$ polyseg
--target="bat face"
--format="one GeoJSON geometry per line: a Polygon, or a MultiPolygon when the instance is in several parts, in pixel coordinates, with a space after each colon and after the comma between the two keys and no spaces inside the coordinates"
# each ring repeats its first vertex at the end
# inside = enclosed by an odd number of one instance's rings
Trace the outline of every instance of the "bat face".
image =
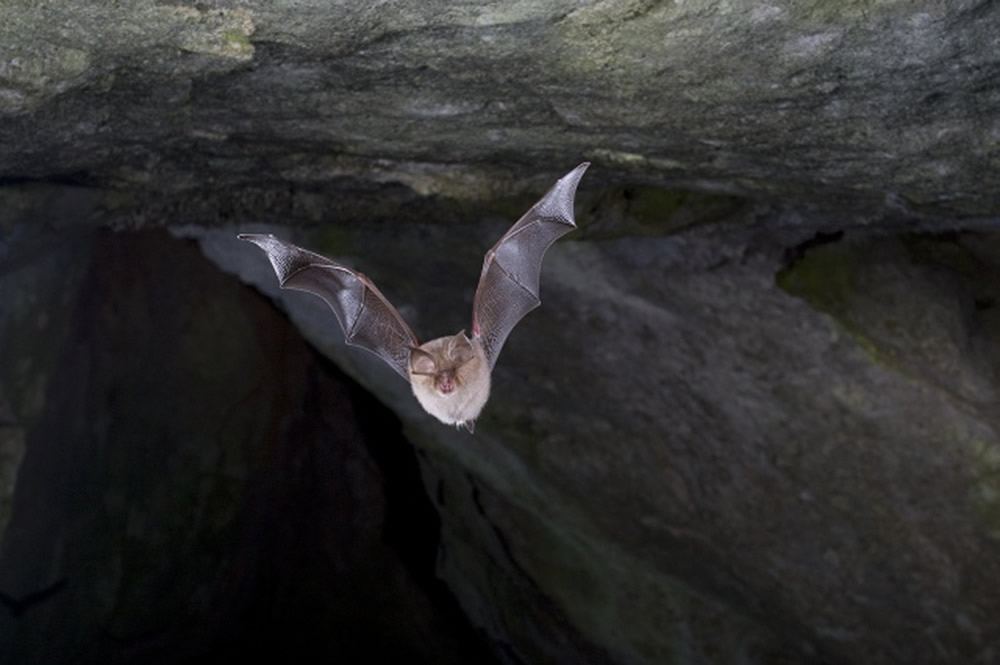
{"type": "Polygon", "coordinates": [[[438,338],[411,350],[409,376],[414,395],[425,410],[443,423],[464,426],[470,430],[489,397],[490,387],[490,368],[481,344],[475,339],[470,340],[463,331],[456,335],[438,338]]]}

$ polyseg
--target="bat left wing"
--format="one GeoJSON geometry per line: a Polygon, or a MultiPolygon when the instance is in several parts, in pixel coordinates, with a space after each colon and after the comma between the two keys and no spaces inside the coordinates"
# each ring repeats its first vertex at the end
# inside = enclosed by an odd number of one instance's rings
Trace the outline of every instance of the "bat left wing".
{"type": "Polygon", "coordinates": [[[539,286],[541,265],[545,252],[555,240],[576,228],[574,217],[574,205],[577,186],[589,164],[585,162],[563,177],[517,222],[513,225],[494,247],[487,252],[474,302],[473,323],[473,337],[479,339],[484,349],[490,368],[494,367],[501,349],[513,327],[529,312],[540,305],[539,286]]]}
{"type": "Polygon", "coordinates": [[[282,288],[304,291],[322,298],[334,312],[344,332],[346,343],[364,348],[379,356],[407,381],[411,349],[420,346],[417,338],[396,309],[366,276],[320,255],[280,240],[269,234],[240,234],[238,238],[257,244],[268,256],[282,288]]]}

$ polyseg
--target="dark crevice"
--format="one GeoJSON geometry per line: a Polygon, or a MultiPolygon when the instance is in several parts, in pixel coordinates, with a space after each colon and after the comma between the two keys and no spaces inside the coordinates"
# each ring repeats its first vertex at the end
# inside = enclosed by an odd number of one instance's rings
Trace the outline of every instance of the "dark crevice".
{"type": "Polygon", "coordinates": [[[845,234],[843,230],[835,231],[820,231],[816,233],[810,238],[803,242],[793,247],[787,248],[785,251],[783,264],[785,269],[789,269],[802,260],[809,251],[821,246],[836,243],[843,239],[845,234]]]}
{"type": "Polygon", "coordinates": [[[974,298],[974,306],[977,311],[983,311],[991,309],[995,307],[997,302],[997,298],[990,296],[974,298]]]}
{"type": "Polygon", "coordinates": [[[526,580],[531,581],[531,577],[526,572],[517,561],[513,554],[510,544],[500,528],[492,521],[487,513],[482,501],[482,496],[473,476],[467,473],[466,477],[471,489],[471,499],[478,513],[490,528],[506,559],[521,576],[526,580]]]}
{"type": "MultiPolygon", "coordinates": [[[[376,463],[383,478],[386,508],[383,536],[386,543],[395,550],[411,575],[428,591],[440,584],[435,573],[435,566],[441,527],[440,519],[424,487],[419,465],[413,446],[403,437],[401,424],[396,416],[359,385],[346,377],[352,400],[357,404],[358,422],[368,452],[376,463]]],[[[341,373],[328,361],[324,361],[331,371],[341,373]]]]}
{"type": "Polygon", "coordinates": [[[471,474],[466,474],[472,490],[471,498],[478,512],[489,527],[506,560],[522,580],[531,585],[540,596],[546,596],[543,590],[528,572],[518,561],[514,554],[508,539],[501,528],[489,517],[483,504],[480,491],[471,474]]]}
{"type": "Polygon", "coordinates": [[[66,587],[68,581],[65,577],[53,583],[38,590],[27,594],[19,598],[15,598],[0,592],[0,605],[5,606],[14,618],[19,618],[32,607],[38,604],[46,601],[60,592],[66,587]]]}
{"type": "Polygon", "coordinates": [[[90,187],[95,185],[95,181],[89,174],[83,173],[65,173],[61,174],[53,174],[42,177],[26,177],[10,176],[0,177],[0,187],[17,187],[29,185],[51,185],[81,187],[90,187]]]}

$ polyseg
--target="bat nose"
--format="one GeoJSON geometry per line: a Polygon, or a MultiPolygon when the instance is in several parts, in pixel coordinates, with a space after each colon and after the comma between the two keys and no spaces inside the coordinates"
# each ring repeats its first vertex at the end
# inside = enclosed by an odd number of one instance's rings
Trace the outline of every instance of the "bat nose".
{"type": "Polygon", "coordinates": [[[452,378],[448,377],[443,377],[439,383],[439,387],[440,391],[444,394],[449,394],[455,390],[455,384],[452,378]]]}

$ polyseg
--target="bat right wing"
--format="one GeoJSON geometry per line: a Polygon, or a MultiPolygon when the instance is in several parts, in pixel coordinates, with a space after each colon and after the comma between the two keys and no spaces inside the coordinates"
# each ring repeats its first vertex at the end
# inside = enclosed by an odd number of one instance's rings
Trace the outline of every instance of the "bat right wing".
{"type": "Polygon", "coordinates": [[[269,234],[240,234],[238,238],[256,244],[267,254],[282,288],[304,291],[322,298],[332,309],[345,334],[345,341],[349,344],[362,347],[379,356],[407,381],[411,349],[420,346],[417,338],[398,312],[367,277],[327,258],[280,240],[269,234]]]}
{"type": "Polygon", "coordinates": [[[549,246],[560,237],[576,228],[574,217],[574,205],[577,186],[590,163],[585,162],[563,177],[517,222],[513,225],[494,247],[487,252],[474,302],[473,323],[473,336],[481,341],[491,370],[495,365],[496,360],[505,341],[514,326],[529,312],[540,305],[539,284],[542,259],[549,246]]]}

